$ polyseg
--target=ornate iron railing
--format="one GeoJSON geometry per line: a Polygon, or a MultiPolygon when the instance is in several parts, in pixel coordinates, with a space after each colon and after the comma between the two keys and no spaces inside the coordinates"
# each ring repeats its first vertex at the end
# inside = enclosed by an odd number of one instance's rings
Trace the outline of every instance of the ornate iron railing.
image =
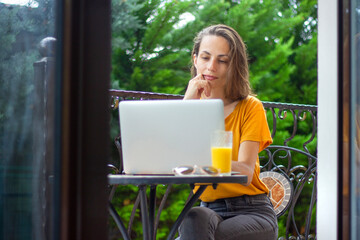
{"type": "MultiPolygon", "coordinates": [[[[311,105],[294,104],[270,102],[262,102],[267,113],[268,122],[274,143],[260,153],[260,157],[261,171],[272,171],[281,173],[287,177],[290,181],[293,189],[290,203],[286,209],[278,216],[278,221],[284,223],[285,227],[279,227],[279,240],[286,239],[315,239],[316,235],[314,213],[316,206],[316,175],[317,153],[316,147],[317,123],[317,106],[311,105]]],[[[182,99],[183,95],[176,95],[145,92],[117,90],[110,90],[111,102],[110,104],[113,109],[117,109],[119,102],[125,100],[178,99],[182,99]]],[[[170,190],[171,186],[166,192],[157,214],[160,214],[170,190]]],[[[129,232],[133,221],[135,212],[139,201],[135,201],[134,208],[129,224],[129,232]]],[[[109,197],[113,197],[113,190],[109,197]]],[[[119,148],[120,152],[121,157],[121,148],[119,148]]]]}
{"type": "Polygon", "coordinates": [[[316,201],[316,175],[317,153],[316,143],[317,129],[317,106],[310,105],[292,104],[268,102],[262,102],[267,111],[269,126],[272,130],[272,137],[277,143],[271,145],[262,152],[263,154],[260,161],[262,167],[262,171],[268,170],[280,172],[287,176],[292,183],[293,191],[291,201],[286,213],[278,219],[286,217],[285,234],[278,239],[316,239],[316,234],[314,214],[316,201]],[[277,136],[280,131],[287,131],[288,134],[277,136]]]}

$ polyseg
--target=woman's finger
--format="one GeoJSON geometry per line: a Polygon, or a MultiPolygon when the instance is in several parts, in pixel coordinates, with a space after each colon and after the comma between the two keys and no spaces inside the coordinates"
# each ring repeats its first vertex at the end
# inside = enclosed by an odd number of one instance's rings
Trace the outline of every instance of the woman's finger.
{"type": "Polygon", "coordinates": [[[202,93],[205,91],[206,96],[210,96],[210,85],[207,80],[204,79],[202,75],[203,74],[198,74],[198,75],[189,81],[188,87],[184,97],[184,99],[198,99],[200,98],[202,93]]]}
{"type": "Polygon", "coordinates": [[[204,93],[206,97],[210,97],[211,93],[211,86],[209,82],[209,81],[204,80],[206,81],[206,84],[204,88],[204,93]]]}

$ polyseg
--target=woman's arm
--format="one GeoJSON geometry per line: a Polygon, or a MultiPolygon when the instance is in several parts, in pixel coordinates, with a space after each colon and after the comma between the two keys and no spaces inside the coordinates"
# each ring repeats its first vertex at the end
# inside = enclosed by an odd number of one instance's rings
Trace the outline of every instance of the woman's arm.
{"type": "Polygon", "coordinates": [[[245,141],[240,144],[239,149],[238,157],[238,161],[232,161],[232,171],[240,172],[240,174],[249,176],[248,177],[248,182],[244,185],[248,186],[252,181],[255,165],[257,160],[260,143],[255,141],[245,141]]]}

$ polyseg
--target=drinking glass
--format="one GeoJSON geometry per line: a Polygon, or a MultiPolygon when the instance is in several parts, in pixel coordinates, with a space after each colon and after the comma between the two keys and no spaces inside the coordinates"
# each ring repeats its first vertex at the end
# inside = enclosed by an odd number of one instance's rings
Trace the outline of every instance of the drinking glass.
{"type": "Polygon", "coordinates": [[[212,133],[211,138],[211,148],[212,162],[212,166],[220,170],[220,175],[231,175],[231,171],[232,151],[232,132],[230,131],[216,131],[212,133]]]}

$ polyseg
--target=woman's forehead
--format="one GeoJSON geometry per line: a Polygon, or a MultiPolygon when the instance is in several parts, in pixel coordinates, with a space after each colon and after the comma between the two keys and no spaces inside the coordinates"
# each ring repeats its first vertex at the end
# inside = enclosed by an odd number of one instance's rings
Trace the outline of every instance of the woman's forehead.
{"type": "Polygon", "coordinates": [[[210,35],[206,35],[208,36],[203,37],[202,41],[201,41],[199,49],[199,53],[204,53],[212,55],[216,55],[229,56],[230,47],[229,46],[228,41],[224,38],[220,36],[210,35]]]}

